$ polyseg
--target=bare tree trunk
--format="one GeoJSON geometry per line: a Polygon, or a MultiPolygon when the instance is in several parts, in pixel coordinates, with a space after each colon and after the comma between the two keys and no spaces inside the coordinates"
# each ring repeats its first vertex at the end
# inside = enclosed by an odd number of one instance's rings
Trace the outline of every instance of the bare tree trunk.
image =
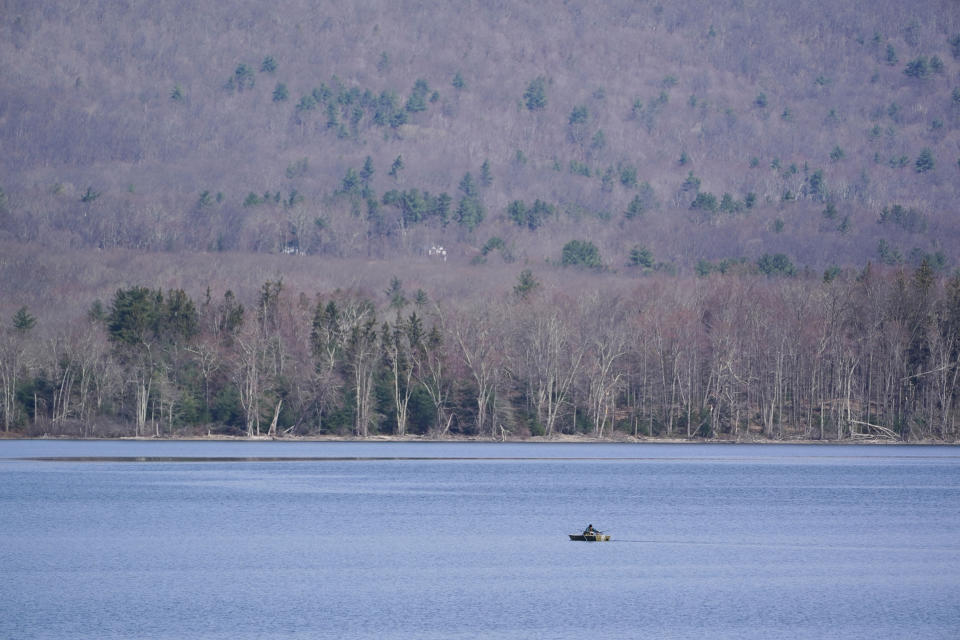
{"type": "MultiPolygon", "coordinates": [[[[477,413],[476,418],[476,426],[478,434],[484,433],[488,419],[488,414],[495,396],[499,365],[496,352],[498,347],[495,343],[491,324],[492,318],[488,313],[483,316],[469,315],[461,318],[454,330],[454,336],[460,348],[460,353],[477,387],[476,398],[477,413]]],[[[494,427],[491,423],[490,436],[494,435],[494,427]]]]}
{"type": "MultiPolygon", "coordinates": [[[[443,333],[435,326],[434,329],[424,342],[415,349],[412,354],[414,361],[413,369],[417,380],[427,392],[430,397],[436,412],[435,426],[433,430],[436,437],[443,437],[448,433],[454,416],[447,409],[450,391],[447,379],[446,362],[443,346],[443,333]]],[[[441,327],[445,321],[437,309],[437,314],[441,327]]]]}
{"type": "Polygon", "coordinates": [[[140,437],[143,432],[144,434],[147,419],[148,405],[152,379],[148,372],[142,370],[138,372],[138,377],[135,382],[136,386],[136,397],[135,401],[136,421],[136,437],[140,437]]]}
{"type": "Polygon", "coordinates": [[[240,403],[245,415],[245,427],[247,438],[260,434],[260,385],[259,381],[260,369],[260,350],[258,337],[253,335],[244,337],[238,337],[236,342],[239,346],[238,361],[234,367],[233,374],[234,383],[237,387],[240,403]]]}
{"type": "Polygon", "coordinates": [[[9,433],[11,427],[16,419],[16,393],[19,373],[22,366],[23,352],[15,337],[0,334],[0,399],[2,403],[4,432],[9,433]]]}
{"type": "Polygon", "coordinates": [[[386,336],[386,354],[389,359],[393,388],[393,396],[397,426],[397,436],[406,436],[408,421],[408,408],[413,389],[412,381],[413,379],[414,367],[411,361],[414,357],[415,345],[405,344],[404,330],[399,315],[391,336],[386,336]]]}
{"type": "Polygon", "coordinates": [[[282,404],[284,400],[280,399],[277,404],[275,410],[268,432],[268,435],[272,438],[276,438],[278,419],[282,404]]]}

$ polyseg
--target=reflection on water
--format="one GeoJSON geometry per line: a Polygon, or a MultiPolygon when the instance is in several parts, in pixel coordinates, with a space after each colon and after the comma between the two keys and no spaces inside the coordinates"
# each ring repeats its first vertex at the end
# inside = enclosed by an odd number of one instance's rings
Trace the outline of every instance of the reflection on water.
{"type": "Polygon", "coordinates": [[[0,603],[0,638],[522,638],[539,637],[800,638],[953,637],[960,624],[960,459],[951,447],[797,446],[440,443],[120,442],[0,441],[0,603]],[[611,543],[576,543],[566,537],[591,523],[614,536],[611,543]]]}
{"type": "Polygon", "coordinates": [[[121,440],[0,440],[0,459],[11,458],[124,461],[130,459],[141,461],[201,461],[217,459],[237,461],[313,460],[326,459],[358,460],[377,459],[605,459],[779,459],[784,458],[841,459],[919,457],[960,458],[960,448],[940,445],[839,445],[793,444],[586,443],[568,442],[544,443],[519,442],[351,441],[317,441],[121,440]]]}

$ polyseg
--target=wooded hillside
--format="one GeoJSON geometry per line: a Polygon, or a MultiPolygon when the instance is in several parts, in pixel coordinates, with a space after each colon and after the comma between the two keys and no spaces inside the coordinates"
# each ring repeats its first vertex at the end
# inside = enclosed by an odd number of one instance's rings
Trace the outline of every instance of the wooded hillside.
{"type": "Polygon", "coordinates": [[[152,2],[6,2],[0,21],[0,130],[4,239],[52,247],[134,248],[155,251],[232,251],[391,258],[419,256],[438,243],[460,259],[479,258],[492,238],[510,260],[559,261],[562,246],[571,239],[590,240],[609,268],[625,268],[636,245],[646,248],[661,268],[693,274],[698,263],[784,253],[797,268],[861,267],[868,261],[917,263],[930,254],[939,268],[956,263],[960,98],[960,14],[954,1],[910,3],[817,2],[684,2],[559,3],[289,2],[279,6],[235,0],[209,5],[163,0],[152,2]]]}
{"type": "Polygon", "coordinates": [[[5,427],[23,430],[110,427],[193,429],[245,432],[264,421],[292,433],[405,431],[402,394],[422,398],[425,415],[414,430],[493,434],[621,429],[641,433],[851,435],[863,422],[901,437],[953,437],[956,362],[951,307],[960,250],[960,10],[954,0],[914,2],[691,2],[264,2],[231,0],[214,4],[159,0],[151,2],[1,2],[0,24],[0,306],[5,427]],[[426,332],[435,327],[454,399],[441,405],[413,367],[421,345],[410,342],[402,359],[382,332],[409,328],[414,307],[426,332]],[[499,348],[492,385],[478,379],[457,326],[472,317],[499,348]],[[546,326],[585,351],[542,381],[532,359],[546,326]],[[311,334],[319,303],[349,314],[324,374],[311,334]],[[137,296],[152,336],[137,338],[136,359],[108,321],[130,295],[137,296]],[[373,318],[371,382],[348,375],[349,333],[373,318]],[[78,344],[103,357],[100,397],[72,386],[78,344]],[[170,334],[159,319],[172,294],[197,324],[170,334]],[[215,319],[227,293],[247,312],[229,340],[215,319]],[[197,385],[210,354],[217,364],[200,399],[197,385]],[[266,319],[265,297],[282,306],[283,322],[266,319]],[[620,354],[605,374],[596,368],[609,348],[620,354]],[[729,318],[729,339],[716,343],[718,317],[729,318]],[[244,377],[256,353],[257,389],[244,377]],[[408,305],[383,293],[402,286],[408,305]],[[608,374],[616,381],[604,392],[593,388],[608,374]],[[216,397],[233,409],[215,414],[216,397]]]}

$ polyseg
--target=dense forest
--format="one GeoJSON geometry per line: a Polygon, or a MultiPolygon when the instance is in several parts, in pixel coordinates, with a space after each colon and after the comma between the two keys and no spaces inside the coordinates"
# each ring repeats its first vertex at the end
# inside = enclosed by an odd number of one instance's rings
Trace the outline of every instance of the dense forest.
{"type": "Polygon", "coordinates": [[[176,0],[64,3],[0,1],[0,408],[4,433],[102,435],[243,434],[525,437],[574,433],[700,437],[954,439],[960,312],[960,10],[954,0],[873,3],[725,0],[718,2],[290,2],[277,6],[246,0],[199,5],[176,0]]]}
{"type": "Polygon", "coordinates": [[[514,437],[566,434],[748,438],[956,440],[960,345],[960,275],[940,283],[926,261],[917,270],[880,273],[870,266],[854,277],[788,280],[714,275],[694,280],[656,276],[631,283],[610,278],[590,293],[581,281],[547,288],[528,270],[521,271],[507,296],[458,296],[453,303],[435,300],[421,288],[410,292],[396,276],[374,298],[343,289],[310,296],[278,281],[265,281],[252,305],[244,305],[231,290],[194,300],[181,289],[122,288],[106,303],[94,300],[84,317],[62,333],[42,341],[35,337],[38,321],[25,306],[15,312],[3,337],[0,388],[6,433],[165,436],[178,434],[287,435],[398,435],[514,437]]]}

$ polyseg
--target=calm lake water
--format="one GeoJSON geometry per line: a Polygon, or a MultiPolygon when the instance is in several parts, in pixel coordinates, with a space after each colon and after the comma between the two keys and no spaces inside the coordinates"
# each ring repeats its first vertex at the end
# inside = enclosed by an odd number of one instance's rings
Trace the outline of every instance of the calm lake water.
{"type": "Polygon", "coordinates": [[[948,447],[720,445],[0,441],[0,638],[427,638],[845,638],[960,638],[960,449],[948,447]],[[590,523],[614,535],[611,543],[574,543],[566,537],[590,523]]]}

